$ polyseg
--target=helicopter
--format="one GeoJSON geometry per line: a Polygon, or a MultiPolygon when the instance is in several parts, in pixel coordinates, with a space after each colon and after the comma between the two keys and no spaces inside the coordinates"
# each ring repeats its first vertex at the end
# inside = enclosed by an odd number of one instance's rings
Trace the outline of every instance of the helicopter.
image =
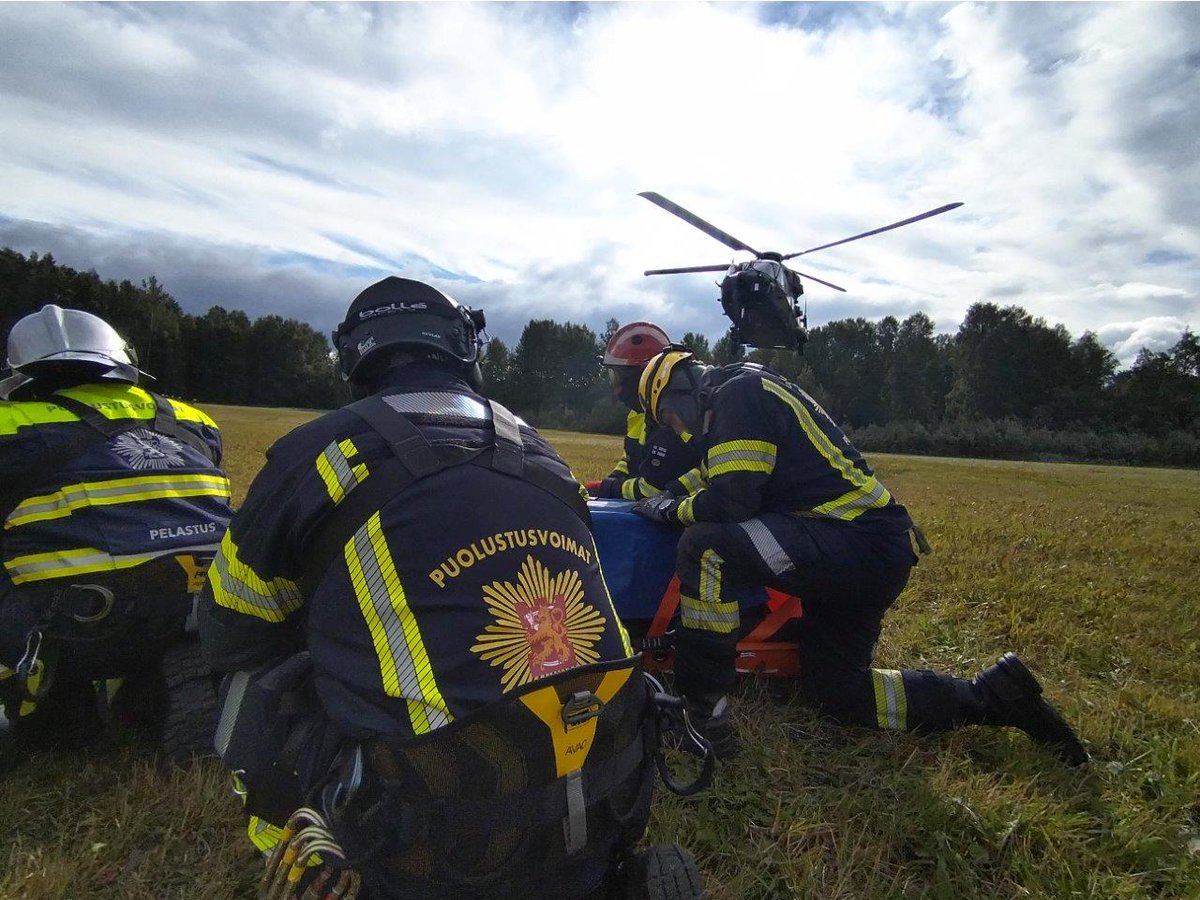
{"type": "Polygon", "coordinates": [[[962,202],[951,203],[896,222],[839,240],[788,254],[769,251],[761,252],[655,192],[649,191],[637,194],[678,217],[734,250],[743,250],[754,254],[755,259],[748,262],[647,270],[644,276],[723,271],[727,273],[720,283],[722,308],[733,324],[732,337],[735,342],[759,348],[801,351],[807,339],[807,315],[798,302],[803,293],[802,277],[841,292],[847,289],[812,275],[794,270],[783,264],[787,260],[884,232],[962,207],[962,202]]]}

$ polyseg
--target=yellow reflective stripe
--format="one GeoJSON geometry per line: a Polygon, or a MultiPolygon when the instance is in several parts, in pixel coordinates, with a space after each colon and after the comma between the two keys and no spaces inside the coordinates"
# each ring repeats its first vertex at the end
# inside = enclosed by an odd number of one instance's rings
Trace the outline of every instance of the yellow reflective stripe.
{"type": "Polygon", "coordinates": [[[73,511],[84,507],[111,505],[157,499],[203,496],[217,496],[227,498],[231,496],[229,480],[223,476],[206,474],[194,475],[159,475],[106,480],[97,482],[82,482],[64,486],[54,493],[29,497],[18,504],[3,524],[6,529],[30,523],[69,516],[73,511]]]}
{"type": "Polygon", "coordinates": [[[705,484],[698,467],[680,476],[677,480],[689,495],[698,492],[705,484]]]}
{"type": "Polygon", "coordinates": [[[233,540],[231,531],[227,531],[222,539],[220,550],[209,569],[208,577],[217,605],[270,622],[282,622],[286,616],[303,605],[304,599],[297,583],[280,577],[268,580],[262,577],[249,566],[238,559],[238,549],[233,540]]]}
{"type": "Polygon", "coordinates": [[[259,851],[267,852],[273,849],[279,841],[282,835],[282,828],[271,824],[257,816],[250,815],[247,832],[251,841],[259,851]]]}
{"type": "Polygon", "coordinates": [[[452,717],[438,687],[415,617],[409,605],[381,528],[380,513],[376,512],[345,545],[345,556],[352,584],[379,659],[383,687],[387,696],[406,699],[414,733],[423,734],[449,723],[452,717]]]}
{"type": "Polygon", "coordinates": [[[770,475],[774,468],[773,462],[767,462],[759,460],[732,460],[716,465],[710,465],[708,477],[712,478],[722,475],[738,472],[759,472],[770,475]]]}
{"type": "Polygon", "coordinates": [[[629,471],[627,461],[623,458],[617,462],[613,469],[613,472],[619,474],[628,475],[629,471]]]}
{"type": "Polygon", "coordinates": [[[692,494],[682,500],[676,508],[676,516],[679,523],[685,526],[690,526],[696,522],[693,509],[695,498],[700,494],[692,494]]]}
{"type": "Polygon", "coordinates": [[[875,698],[878,726],[882,729],[903,730],[907,729],[907,702],[902,673],[897,670],[870,669],[871,673],[875,698]]]}
{"type": "Polygon", "coordinates": [[[636,479],[636,488],[641,498],[657,496],[664,492],[660,489],[655,487],[643,478],[636,479]]]}
{"type": "Polygon", "coordinates": [[[891,495],[877,479],[871,476],[864,487],[870,486],[868,490],[856,489],[833,500],[813,508],[812,512],[823,515],[846,520],[853,520],[868,510],[883,508],[891,501],[891,495]]]}
{"type": "Polygon", "coordinates": [[[350,438],[329,443],[315,459],[316,467],[334,504],[340,503],[348,492],[367,478],[368,471],[365,464],[350,466],[349,457],[356,455],[358,450],[350,438]]]}
{"type": "Polygon", "coordinates": [[[769,475],[774,470],[777,452],[776,445],[769,442],[753,440],[733,440],[716,445],[708,451],[706,459],[709,478],[738,471],[752,472],[761,472],[769,475]]]}
{"type": "Polygon", "coordinates": [[[644,412],[631,410],[627,415],[627,427],[626,436],[635,440],[641,443],[645,443],[646,437],[646,425],[644,412]]]}
{"type": "Polygon", "coordinates": [[[685,595],[681,595],[681,622],[684,628],[709,631],[720,634],[729,634],[735,631],[740,623],[740,612],[738,603],[734,601],[711,603],[700,601],[685,595]]]}
{"type": "Polygon", "coordinates": [[[853,464],[817,425],[807,407],[783,388],[771,381],[763,379],[761,383],[764,389],[774,394],[784,401],[792,410],[806,435],[817,450],[836,471],[856,488],[859,494],[871,494],[875,479],[856,468],[853,464]]]}
{"type": "Polygon", "coordinates": [[[95,548],[83,548],[34,554],[14,558],[4,563],[14,585],[68,576],[76,576],[105,571],[112,571],[133,567],[161,556],[189,549],[211,549],[212,544],[203,547],[187,548],[175,548],[152,553],[121,556],[114,556],[95,548]]]}
{"type": "Polygon", "coordinates": [[[662,493],[662,491],[650,484],[642,478],[630,478],[621,483],[621,495],[623,499],[630,500],[635,500],[655,496],[662,493]]]}
{"type": "MultiPolygon", "coordinates": [[[[115,385],[89,385],[65,389],[57,393],[87,404],[109,419],[152,420],[156,413],[156,406],[150,394],[139,387],[115,385]]],[[[26,401],[0,405],[0,434],[15,434],[18,428],[35,425],[76,422],[80,418],[65,408],[54,404],[52,398],[44,401],[26,401]]],[[[197,423],[216,428],[215,422],[201,411],[183,402],[167,398],[178,421],[197,423]]]]}

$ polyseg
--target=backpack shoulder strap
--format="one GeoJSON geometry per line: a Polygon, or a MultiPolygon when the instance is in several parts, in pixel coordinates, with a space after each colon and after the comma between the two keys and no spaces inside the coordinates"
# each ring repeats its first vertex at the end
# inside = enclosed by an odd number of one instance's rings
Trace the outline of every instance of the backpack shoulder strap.
{"type": "Polygon", "coordinates": [[[565,479],[526,458],[518,422],[514,415],[500,404],[487,400],[493,423],[491,446],[471,449],[448,445],[432,446],[419,428],[405,415],[386,402],[386,398],[376,395],[349,405],[345,408],[360,418],[386,441],[394,457],[373,466],[366,489],[351,490],[334,508],[305,549],[306,570],[301,588],[309,597],[334,559],[342,554],[346,543],[383,504],[418,481],[455,466],[469,463],[479,465],[528,482],[551,494],[565,504],[591,528],[590,516],[583,495],[565,479]]]}
{"type": "Polygon", "coordinates": [[[212,447],[200,436],[189,430],[179,422],[172,405],[165,397],[153,392],[149,392],[156,405],[156,413],[151,428],[154,432],[171,437],[188,445],[204,456],[212,463],[216,463],[215,454],[212,447]]]}

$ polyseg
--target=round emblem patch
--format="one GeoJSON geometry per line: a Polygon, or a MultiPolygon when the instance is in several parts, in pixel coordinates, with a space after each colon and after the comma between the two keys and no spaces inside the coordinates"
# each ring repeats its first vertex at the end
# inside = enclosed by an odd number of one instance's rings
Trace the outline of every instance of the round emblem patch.
{"type": "Polygon", "coordinates": [[[502,685],[505,692],[540,678],[598,661],[600,655],[593,648],[602,636],[606,622],[602,615],[583,601],[584,592],[580,574],[572,569],[553,575],[546,566],[530,555],[522,563],[515,583],[497,581],[483,587],[483,598],[495,619],[470,649],[493,666],[503,667],[502,685]]]}
{"type": "Polygon", "coordinates": [[[123,432],[114,439],[113,450],[135,470],[162,469],[181,466],[185,464],[180,443],[171,438],[143,428],[123,432]]]}

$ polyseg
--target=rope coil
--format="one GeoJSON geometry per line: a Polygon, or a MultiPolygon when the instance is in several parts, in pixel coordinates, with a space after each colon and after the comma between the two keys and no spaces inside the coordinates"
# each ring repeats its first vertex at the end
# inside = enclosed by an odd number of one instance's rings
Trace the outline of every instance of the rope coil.
{"type": "Polygon", "coordinates": [[[283,828],[278,842],[272,851],[258,887],[258,900],[357,900],[361,887],[361,877],[358,872],[345,867],[345,853],[334,837],[321,813],[306,806],[296,811],[283,828]],[[341,866],[330,865],[327,860],[340,860],[341,866]],[[305,885],[307,872],[310,876],[305,885]]]}

